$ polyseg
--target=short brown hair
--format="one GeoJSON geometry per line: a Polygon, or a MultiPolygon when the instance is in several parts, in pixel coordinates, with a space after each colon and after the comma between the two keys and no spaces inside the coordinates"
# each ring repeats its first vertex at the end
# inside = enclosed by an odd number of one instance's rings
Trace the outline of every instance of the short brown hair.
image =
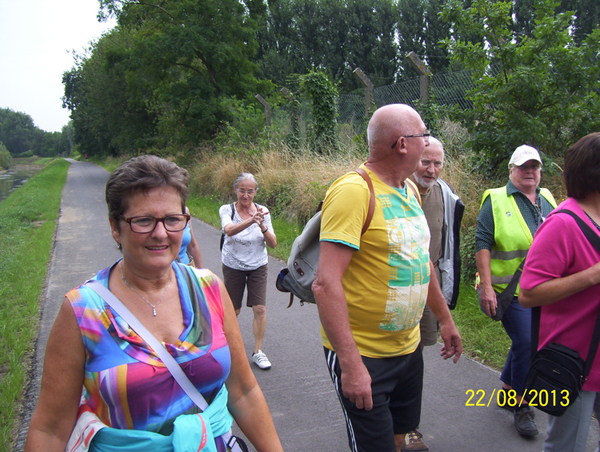
{"type": "Polygon", "coordinates": [[[145,193],[156,187],[173,187],[180,194],[182,205],[182,213],[185,213],[185,204],[189,193],[188,186],[189,175],[188,171],[169,161],[153,155],[145,155],[132,158],[120,165],[110,176],[106,185],[105,196],[108,209],[108,215],[118,223],[119,218],[127,209],[129,200],[134,194],[145,193]]]}
{"type": "Polygon", "coordinates": [[[563,176],[564,176],[568,196],[577,199],[583,198],[592,193],[600,193],[600,132],[595,132],[587,135],[579,140],[566,151],[564,159],[565,164],[563,176]]]}

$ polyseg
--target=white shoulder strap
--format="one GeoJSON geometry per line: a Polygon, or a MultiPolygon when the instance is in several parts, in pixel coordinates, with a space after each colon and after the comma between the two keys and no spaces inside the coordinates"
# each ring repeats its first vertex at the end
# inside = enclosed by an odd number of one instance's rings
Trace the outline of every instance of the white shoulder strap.
{"type": "MultiPolygon", "coordinates": [[[[196,387],[192,384],[179,365],[166,349],[139,321],[120,300],[116,297],[102,284],[96,280],[89,280],[84,283],[95,292],[107,303],[137,332],[139,336],[149,344],[163,362],[178,383],[184,391],[197,406],[204,412],[209,405],[196,387]]],[[[232,452],[243,452],[248,450],[243,442],[238,442],[237,438],[233,435],[231,430],[222,435],[225,442],[232,452]]]]}
{"type": "Polygon", "coordinates": [[[120,300],[113,295],[103,284],[96,280],[88,280],[85,284],[96,293],[118,313],[139,335],[144,340],[149,344],[163,362],[175,379],[186,393],[202,411],[206,410],[208,404],[202,395],[190,381],[174,358],[166,349],[139,321],[120,300]]]}

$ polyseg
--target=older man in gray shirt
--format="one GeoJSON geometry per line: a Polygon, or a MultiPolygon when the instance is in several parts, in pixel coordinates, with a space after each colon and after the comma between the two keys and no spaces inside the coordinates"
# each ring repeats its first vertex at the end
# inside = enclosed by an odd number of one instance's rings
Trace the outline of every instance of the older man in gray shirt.
{"type": "MultiPolygon", "coordinates": [[[[424,151],[416,170],[410,177],[416,184],[422,200],[422,206],[431,234],[431,238],[429,250],[431,260],[434,266],[437,279],[450,309],[454,308],[458,297],[460,278],[460,267],[459,238],[460,226],[465,206],[461,200],[446,182],[439,178],[444,166],[444,149],[442,144],[438,139],[430,137],[428,146],[424,151]]],[[[426,306],[420,323],[421,339],[421,347],[435,345],[437,341],[438,329],[438,320],[430,309],[426,306]]],[[[408,433],[402,451],[411,452],[428,452],[429,449],[418,429],[408,433]]]]}

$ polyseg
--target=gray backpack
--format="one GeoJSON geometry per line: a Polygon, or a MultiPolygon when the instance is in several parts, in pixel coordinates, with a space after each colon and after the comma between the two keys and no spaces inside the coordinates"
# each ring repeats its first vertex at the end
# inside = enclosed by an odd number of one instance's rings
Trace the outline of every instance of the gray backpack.
{"type": "MultiPolygon", "coordinates": [[[[320,247],[321,207],[320,204],[318,210],[305,226],[302,232],[294,241],[287,264],[280,272],[276,280],[276,288],[282,292],[290,293],[290,302],[288,308],[292,305],[294,295],[302,302],[316,303],[312,289],[312,284],[316,276],[320,247]]],[[[370,178],[364,169],[360,168],[356,170],[368,184],[370,193],[369,207],[366,220],[362,230],[362,235],[366,232],[371,222],[375,207],[375,196],[373,186],[370,178]]]]}

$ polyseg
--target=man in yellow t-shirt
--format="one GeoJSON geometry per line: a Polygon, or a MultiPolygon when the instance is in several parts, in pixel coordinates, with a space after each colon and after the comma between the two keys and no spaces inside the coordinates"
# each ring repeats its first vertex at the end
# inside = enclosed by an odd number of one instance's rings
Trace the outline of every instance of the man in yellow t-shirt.
{"type": "Polygon", "coordinates": [[[431,278],[433,267],[429,258],[429,230],[415,190],[408,189],[407,177],[414,172],[428,142],[429,133],[418,113],[408,105],[394,104],[380,108],[373,115],[368,126],[369,158],[363,166],[371,178],[376,196],[375,211],[368,230],[361,237],[361,231],[366,219],[370,194],[366,182],[357,173],[350,173],[337,180],[328,190],[322,210],[321,247],[317,274],[313,288],[318,307],[327,362],[345,414],[350,446],[353,451],[400,452],[406,434],[419,425],[423,374],[423,362],[420,341],[419,321],[426,303],[439,320],[441,336],[444,342],[442,357],[457,360],[462,352],[462,343],[436,278],[431,278]]]}

